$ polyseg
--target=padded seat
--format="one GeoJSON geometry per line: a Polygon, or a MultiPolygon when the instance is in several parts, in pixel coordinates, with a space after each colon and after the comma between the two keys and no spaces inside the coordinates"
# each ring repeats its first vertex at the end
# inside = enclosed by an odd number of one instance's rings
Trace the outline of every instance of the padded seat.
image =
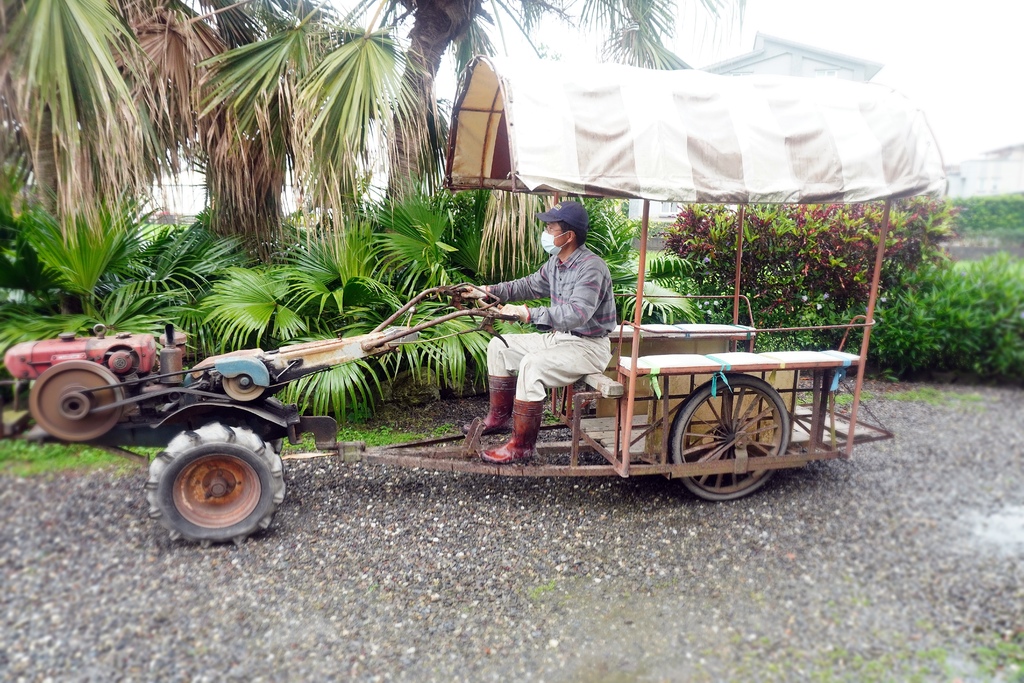
{"type": "MultiPolygon", "coordinates": [[[[723,338],[733,340],[746,340],[756,336],[756,328],[743,325],[718,324],[681,323],[679,324],[642,324],[641,329],[641,336],[645,338],[654,338],[663,337],[677,339],[723,338]]],[[[633,333],[633,326],[629,324],[621,324],[619,329],[614,330],[611,334],[613,339],[617,338],[620,332],[625,337],[630,337],[633,333]]]]}
{"type": "MultiPolygon", "coordinates": [[[[838,351],[791,351],[766,353],[730,352],[711,354],[665,354],[639,357],[637,361],[637,375],[667,375],[716,373],[720,371],[750,372],[789,369],[804,369],[857,366],[860,356],[838,351]]],[[[619,368],[628,373],[632,365],[631,358],[620,358],[619,368]]]]}

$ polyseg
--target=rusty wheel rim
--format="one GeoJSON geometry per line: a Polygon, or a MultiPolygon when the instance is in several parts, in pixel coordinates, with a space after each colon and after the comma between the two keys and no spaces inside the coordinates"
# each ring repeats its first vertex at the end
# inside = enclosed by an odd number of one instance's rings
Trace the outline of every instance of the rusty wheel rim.
{"type": "MultiPolygon", "coordinates": [[[[756,388],[743,386],[735,393],[728,391],[716,398],[709,398],[703,402],[706,411],[702,419],[695,419],[687,425],[682,438],[682,462],[696,462],[771,457],[780,453],[782,440],[781,413],[768,396],[756,388]]],[[[724,473],[693,476],[694,483],[706,490],[719,494],[730,494],[750,487],[770,471],[754,469],[740,474],[724,473]]]]}
{"type": "Polygon", "coordinates": [[[253,467],[240,458],[226,454],[216,454],[199,458],[185,466],[175,479],[173,493],[175,507],[185,520],[200,527],[209,528],[226,528],[245,520],[256,508],[261,497],[262,487],[258,473],[253,467]]]}
{"type": "Polygon", "coordinates": [[[96,412],[101,408],[122,400],[124,396],[119,379],[104,367],[89,361],[73,360],[59,363],[46,370],[36,381],[30,393],[30,412],[37,423],[53,437],[67,441],[87,441],[103,435],[119,421],[123,409],[117,408],[96,412]]]}

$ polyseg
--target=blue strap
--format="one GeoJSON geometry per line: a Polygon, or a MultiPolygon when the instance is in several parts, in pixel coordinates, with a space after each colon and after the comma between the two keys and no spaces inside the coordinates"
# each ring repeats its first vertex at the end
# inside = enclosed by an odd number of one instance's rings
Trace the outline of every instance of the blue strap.
{"type": "Polygon", "coordinates": [[[837,358],[843,361],[843,367],[849,367],[851,364],[851,359],[845,353],[841,352],[827,350],[820,352],[833,358],[837,358]]]}
{"type": "Polygon", "coordinates": [[[726,361],[711,354],[705,354],[706,358],[718,363],[722,366],[718,372],[712,375],[711,385],[712,397],[717,397],[717,385],[718,377],[721,376],[723,382],[731,391],[731,387],[729,384],[724,372],[731,369],[731,365],[726,361]]]}
{"type": "Polygon", "coordinates": [[[705,354],[706,358],[720,364],[722,366],[722,370],[727,371],[731,370],[731,365],[727,361],[717,357],[712,354],[705,354]]]}
{"type": "Polygon", "coordinates": [[[727,377],[723,371],[720,371],[712,375],[711,384],[711,391],[712,397],[717,397],[717,381],[720,376],[725,385],[731,392],[731,387],[729,384],[727,377]]]}
{"type": "Polygon", "coordinates": [[[839,382],[846,377],[847,372],[845,367],[837,369],[834,375],[830,391],[833,392],[837,391],[839,386],[839,382]]]}
{"type": "Polygon", "coordinates": [[[731,326],[747,333],[745,336],[748,341],[752,338],[752,332],[754,332],[754,328],[748,326],[736,324],[732,324],[731,326]]]}

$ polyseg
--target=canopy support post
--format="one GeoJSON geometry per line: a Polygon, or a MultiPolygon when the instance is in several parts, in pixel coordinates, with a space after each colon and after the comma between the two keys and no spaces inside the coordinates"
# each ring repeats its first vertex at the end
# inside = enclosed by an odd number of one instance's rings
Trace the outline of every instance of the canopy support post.
{"type": "Polygon", "coordinates": [[[628,478],[629,474],[633,416],[636,404],[637,370],[641,335],[640,330],[641,326],[645,277],[650,201],[644,198],[643,202],[637,285],[632,335],[630,372],[625,414],[620,416],[620,433],[622,437],[619,452],[621,459],[620,476],[628,478]]]}
{"type": "Polygon", "coordinates": [[[737,241],[734,286],[734,291],[733,324],[738,326],[739,320],[739,305],[741,281],[741,269],[742,259],[744,230],[743,229],[746,204],[740,204],[737,220],[737,241]]]}
{"type": "Polygon", "coordinates": [[[862,339],[859,362],[850,419],[849,432],[845,449],[844,457],[849,458],[852,453],[857,422],[856,421],[866,367],[867,355],[872,328],[874,324],[874,311],[876,303],[889,226],[892,198],[888,197],[885,202],[882,221],[869,294],[869,299],[866,314],[866,322],[862,339]]]}

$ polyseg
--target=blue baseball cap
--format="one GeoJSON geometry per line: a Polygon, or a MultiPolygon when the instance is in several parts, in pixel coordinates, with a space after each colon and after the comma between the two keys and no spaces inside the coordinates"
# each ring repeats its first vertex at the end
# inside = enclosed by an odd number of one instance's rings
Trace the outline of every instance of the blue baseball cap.
{"type": "Polygon", "coordinates": [[[581,237],[585,237],[589,227],[589,221],[587,211],[581,203],[574,201],[562,201],[546,212],[536,214],[537,219],[547,223],[556,222],[562,222],[569,226],[581,237]]]}

